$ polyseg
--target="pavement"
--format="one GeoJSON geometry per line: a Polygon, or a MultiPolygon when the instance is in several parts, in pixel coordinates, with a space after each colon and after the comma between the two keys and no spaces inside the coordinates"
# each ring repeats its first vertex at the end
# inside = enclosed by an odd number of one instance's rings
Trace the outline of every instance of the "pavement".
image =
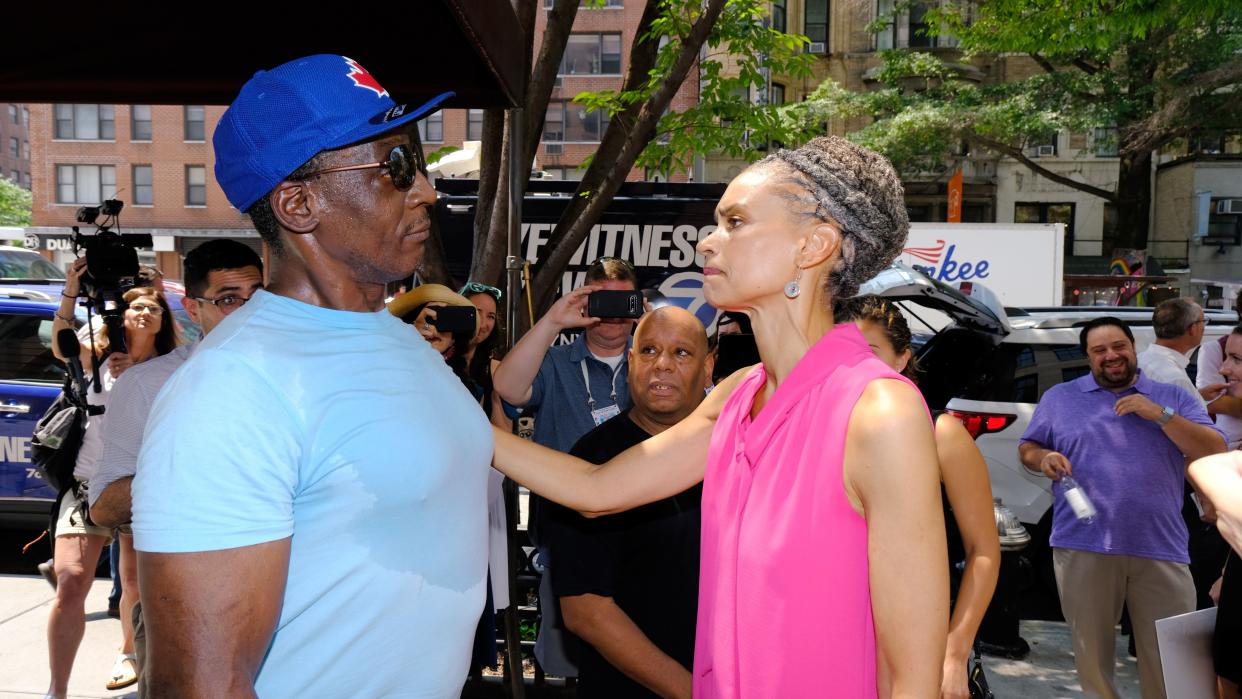
{"type": "MultiPolygon", "coordinates": [[[[42,699],[48,683],[46,620],[54,594],[46,582],[38,575],[0,575],[0,699],[42,699]]],[[[1022,635],[1031,645],[1031,654],[1021,662],[984,656],[985,670],[997,699],[1066,699],[1082,696],[1074,670],[1068,629],[1064,623],[1032,621],[1022,623],[1022,635]]],[[[131,689],[110,692],[102,688],[115,659],[121,636],[120,622],[105,616],[110,580],[96,579],[88,598],[86,632],[76,660],[70,683],[70,699],[134,698],[138,695],[131,689]]],[[[1136,663],[1126,655],[1126,639],[1118,633],[1116,675],[1119,693],[1126,698],[1139,697],[1136,663]]]]}

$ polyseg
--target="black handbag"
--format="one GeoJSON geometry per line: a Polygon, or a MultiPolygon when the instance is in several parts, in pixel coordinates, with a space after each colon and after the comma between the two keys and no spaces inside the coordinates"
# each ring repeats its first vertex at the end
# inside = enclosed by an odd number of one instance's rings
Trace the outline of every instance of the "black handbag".
{"type": "Polygon", "coordinates": [[[75,395],[71,381],[67,378],[63,390],[36,424],[31,442],[31,461],[43,480],[57,492],[61,493],[76,485],[73,475],[78,453],[82,445],[88,409],[75,395]]]}
{"type": "Polygon", "coordinates": [[[986,676],[984,672],[979,651],[975,648],[974,652],[973,665],[968,668],[968,688],[972,699],[995,699],[989,687],[986,676]]]}

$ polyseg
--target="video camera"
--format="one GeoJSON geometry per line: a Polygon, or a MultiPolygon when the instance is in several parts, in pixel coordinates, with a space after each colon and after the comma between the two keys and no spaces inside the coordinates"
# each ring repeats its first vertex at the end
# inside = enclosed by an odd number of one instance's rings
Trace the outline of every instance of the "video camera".
{"type": "Polygon", "coordinates": [[[153,242],[150,234],[122,234],[112,229],[119,226],[119,215],[124,205],[121,200],[111,199],[96,207],[88,206],[77,209],[76,220],[80,223],[94,225],[97,230],[92,234],[83,234],[77,226],[73,226],[72,240],[74,252],[80,254],[85,253],[87,268],[81,279],[83,292],[90,306],[102,317],[108,332],[110,347],[117,352],[126,352],[123,324],[125,305],[122,297],[126,290],[134,287],[139,273],[137,247],[152,247],[153,242]]]}

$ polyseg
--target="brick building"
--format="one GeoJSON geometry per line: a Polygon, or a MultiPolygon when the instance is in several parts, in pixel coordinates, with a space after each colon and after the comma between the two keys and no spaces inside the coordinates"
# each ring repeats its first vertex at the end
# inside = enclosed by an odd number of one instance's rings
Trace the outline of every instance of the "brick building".
{"type": "Polygon", "coordinates": [[[27,189],[31,189],[30,150],[31,146],[28,130],[30,115],[29,106],[21,104],[3,103],[0,107],[0,175],[27,189]]]}
{"type": "MultiPolygon", "coordinates": [[[[583,162],[596,150],[609,121],[606,112],[590,112],[571,101],[583,91],[620,90],[629,61],[629,55],[645,5],[637,0],[606,0],[599,6],[581,6],[576,16],[557,81],[550,100],[542,140],[536,152],[536,169],[555,179],[581,180],[583,162]]],[[[427,119],[419,128],[427,152],[482,139],[483,110],[448,109],[427,119]]],[[[675,112],[696,104],[698,98],[696,72],[693,68],[669,108],[675,112]]],[[[689,180],[688,172],[647,173],[635,168],[629,175],[628,180],[655,179],[682,182],[689,180]]],[[[550,0],[544,0],[542,9],[537,12],[534,44],[536,57],[546,28],[550,0]]]]}
{"type": "Polygon", "coordinates": [[[259,249],[259,238],[246,217],[231,207],[213,176],[214,156],[209,138],[225,107],[195,105],[179,106],[140,105],[44,104],[30,106],[31,174],[34,199],[32,233],[38,236],[40,249],[63,264],[71,257],[68,238],[78,208],[115,197],[126,203],[120,218],[122,232],[152,234],[155,253],[141,252],[142,257],[160,267],[169,278],[181,278],[180,257],[205,239],[220,237],[236,238],[259,249]]]}

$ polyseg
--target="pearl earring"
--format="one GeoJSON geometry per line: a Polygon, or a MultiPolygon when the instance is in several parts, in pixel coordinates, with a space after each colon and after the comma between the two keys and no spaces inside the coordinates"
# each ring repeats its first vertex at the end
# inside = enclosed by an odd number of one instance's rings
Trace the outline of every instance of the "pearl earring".
{"type": "Polygon", "coordinates": [[[797,298],[800,294],[800,284],[799,282],[802,274],[802,270],[798,269],[793,280],[786,284],[784,288],[784,293],[787,298],[792,299],[797,298]]]}

